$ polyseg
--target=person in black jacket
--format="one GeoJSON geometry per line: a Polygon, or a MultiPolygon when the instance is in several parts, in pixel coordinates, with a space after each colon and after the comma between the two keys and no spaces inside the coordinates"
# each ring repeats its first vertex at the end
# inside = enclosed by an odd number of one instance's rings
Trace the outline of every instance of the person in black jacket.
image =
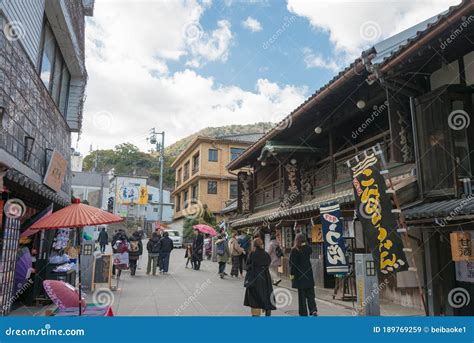
{"type": "Polygon", "coordinates": [[[147,244],[148,257],[147,270],[146,274],[149,275],[151,271],[153,275],[156,275],[156,271],[158,263],[160,247],[160,237],[157,232],[153,232],[152,235],[147,244]]]}
{"type": "Polygon", "coordinates": [[[137,266],[137,262],[140,256],[142,255],[143,251],[143,247],[142,242],[140,238],[140,234],[137,231],[133,233],[133,234],[129,241],[130,246],[129,251],[129,258],[130,272],[131,276],[134,276],[136,272],[137,266]]]}
{"type": "Polygon", "coordinates": [[[300,233],[296,235],[294,245],[290,253],[289,261],[290,273],[290,278],[292,281],[292,287],[298,289],[298,296],[299,316],[308,316],[308,311],[313,316],[317,316],[317,308],[315,300],[315,296],[314,287],[315,285],[310,257],[313,250],[306,244],[306,237],[300,233]]]}
{"type": "Polygon", "coordinates": [[[193,240],[192,246],[193,256],[194,267],[195,271],[200,269],[201,262],[203,259],[203,254],[204,238],[203,236],[198,229],[195,229],[194,232],[195,236],[193,240]]]}
{"type": "Polygon", "coordinates": [[[108,234],[104,227],[103,226],[98,236],[98,240],[100,247],[100,251],[103,255],[105,253],[105,249],[108,243],[108,234]]]}
{"type": "Polygon", "coordinates": [[[173,249],[173,241],[169,238],[169,234],[165,231],[163,234],[163,236],[160,241],[159,249],[160,269],[160,273],[167,274],[168,272],[169,266],[170,254],[173,249]]]}
{"type": "Polygon", "coordinates": [[[263,241],[259,238],[253,239],[252,250],[247,259],[247,272],[245,278],[244,285],[246,289],[244,301],[244,305],[250,307],[252,316],[259,316],[263,310],[266,316],[270,316],[272,310],[276,310],[272,282],[269,270],[271,259],[270,255],[263,249],[263,241]]]}

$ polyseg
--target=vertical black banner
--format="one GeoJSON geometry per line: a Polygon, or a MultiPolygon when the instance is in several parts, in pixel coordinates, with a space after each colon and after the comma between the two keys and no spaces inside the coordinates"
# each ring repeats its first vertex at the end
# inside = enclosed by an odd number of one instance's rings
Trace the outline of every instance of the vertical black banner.
{"type": "Polygon", "coordinates": [[[246,172],[239,172],[237,177],[238,179],[238,204],[237,202],[238,208],[238,212],[243,214],[252,213],[253,209],[253,203],[252,199],[253,195],[253,175],[246,172]]]}
{"type": "Polygon", "coordinates": [[[374,259],[379,266],[379,271],[383,274],[387,274],[408,270],[408,265],[405,254],[403,250],[403,243],[400,236],[397,231],[398,225],[392,210],[391,198],[386,192],[386,186],[384,177],[380,174],[380,162],[376,153],[367,153],[364,158],[351,168],[355,193],[357,212],[368,241],[368,245],[373,255],[374,259]]]}

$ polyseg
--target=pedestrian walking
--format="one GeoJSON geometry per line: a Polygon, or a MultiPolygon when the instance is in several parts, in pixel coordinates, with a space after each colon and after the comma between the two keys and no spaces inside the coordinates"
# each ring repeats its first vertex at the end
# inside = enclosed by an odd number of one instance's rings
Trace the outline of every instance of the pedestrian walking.
{"type": "Polygon", "coordinates": [[[276,310],[272,284],[269,268],[271,261],[271,256],[263,249],[263,241],[259,238],[255,238],[252,243],[252,250],[247,259],[247,272],[245,277],[244,286],[246,288],[244,301],[244,305],[250,307],[252,316],[260,316],[263,310],[266,316],[271,316],[271,311],[276,310]]]}
{"type": "Polygon", "coordinates": [[[193,257],[194,266],[194,270],[199,270],[201,265],[201,261],[203,260],[203,249],[204,239],[202,234],[198,229],[194,229],[194,236],[192,245],[193,257]]]}
{"type": "Polygon", "coordinates": [[[232,266],[230,275],[233,277],[238,277],[239,273],[239,269],[240,271],[240,275],[244,274],[243,273],[242,265],[240,263],[241,255],[245,255],[245,251],[240,245],[237,238],[237,232],[234,232],[231,239],[229,241],[229,247],[231,258],[232,266]]]}
{"type": "MultiPolygon", "coordinates": [[[[140,227],[138,227],[137,230],[138,234],[137,235],[141,241],[145,239],[145,231],[140,227]]],[[[144,257],[140,256],[137,262],[137,269],[140,270],[141,270],[143,259],[143,258],[144,257]]]]}
{"type": "Polygon", "coordinates": [[[160,238],[157,232],[153,232],[151,237],[147,243],[148,259],[147,267],[147,271],[146,274],[149,275],[152,271],[152,275],[156,275],[156,271],[158,264],[160,248],[160,238]]]}
{"type": "Polygon", "coordinates": [[[101,254],[104,254],[105,252],[106,247],[108,243],[108,234],[104,227],[103,226],[98,236],[98,241],[100,246],[100,250],[101,254]]]}
{"type": "Polygon", "coordinates": [[[212,256],[212,239],[209,234],[206,234],[204,241],[205,255],[208,261],[209,260],[210,260],[212,256]]]}
{"type": "Polygon", "coordinates": [[[239,265],[239,269],[242,277],[243,275],[243,270],[246,270],[246,258],[248,255],[250,251],[250,239],[248,235],[246,235],[242,230],[239,235],[237,237],[239,244],[240,245],[243,250],[244,248],[245,254],[240,254],[239,265]]]}
{"type": "Polygon", "coordinates": [[[132,236],[129,242],[130,244],[129,253],[130,275],[133,276],[136,274],[137,264],[138,259],[142,255],[143,251],[143,247],[142,242],[140,238],[140,233],[137,231],[132,234],[132,236]]]}
{"type": "Polygon", "coordinates": [[[186,248],[185,256],[186,260],[186,263],[185,268],[188,268],[188,264],[191,263],[191,266],[194,270],[194,263],[192,259],[192,248],[191,244],[188,244],[186,248]]]}
{"type": "Polygon", "coordinates": [[[273,285],[277,286],[281,281],[281,277],[280,279],[278,269],[281,265],[281,258],[283,255],[283,251],[276,237],[273,233],[270,238],[270,242],[268,248],[268,252],[271,258],[270,272],[272,279],[273,285]]]}
{"type": "Polygon", "coordinates": [[[217,259],[218,263],[218,273],[222,280],[226,275],[225,270],[226,264],[229,258],[230,254],[228,243],[224,236],[221,235],[220,234],[215,242],[217,259]]]}
{"type": "Polygon", "coordinates": [[[165,231],[160,241],[159,256],[161,264],[160,265],[160,270],[163,274],[167,274],[169,269],[170,254],[173,249],[173,241],[169,238],[169,234],[165,231]]]}
{"type": "Polygon", "coordinates": [[[289,263],[290,271],[290,278],[292,282],[292,287],[298,289],[298,298],[299,316],[308,316],[308,310],[310,315],[317,316],[317,308],[315,300],[315,294],[314,287],[315,285],[310,257],[313,250],[306,244],[306,237],[300,233],[296,235],[294,245],[290,253],[289,263]]]}
{"type": "MultiPolygon", "coordinates": [[[[129,245],[129,240],[126,234],[123,230],[118,230],[112,239],[112,249],[114,254],[118,253],[120,254],[124,254],[129,252],[130,244],[129,245]]],[[[117,277],[120,278],[122,269],[127,269],[126,265],[122,266],[118,266],[118,267],[114,264],[112,268],[112,274],[115,276],[117,273],[117,277]],[[118,272],[116,271],[118,268],[118,272]]]]}

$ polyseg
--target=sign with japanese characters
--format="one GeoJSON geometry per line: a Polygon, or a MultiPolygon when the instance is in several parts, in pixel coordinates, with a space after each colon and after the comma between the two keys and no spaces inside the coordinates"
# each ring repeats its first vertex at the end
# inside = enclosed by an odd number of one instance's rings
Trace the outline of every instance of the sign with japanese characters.
{"type": "Polygon", "coordinates": [[[60,192],[67,170],[68,162],[64,158],[57,150],[54,150],[51,157],[43,182],[47,186],[52,189],[56,192],[60,192]]]}
{"type": "Polygon", "coordinates": [[[299,171],[297,165],[294,163],[289,163],[284,166],[284,190],[283,195],[280,206],[283,208],[287,208],[301,200],[301,190],[300,179],[298,175],[299,171]]]}
{"type": "Polygon", "coordinates": [[[355,203],[358,216],[366,235],[368,245],[372,253],[379,271],[383,274],[388,274],[408,270],[408,265],[405,254],[403,250],[403,243],[397,230],[398,226],[397,221],[392,211],[391,197],[386,193],[386,185],[384,177],[380,173],[381,169],[379,159],[375,152],[370,153],[366,152],[365,157],[354,165],[351,168],[356,201],[355,203]]]}
{"type": "Polygon", "coordinates": [[[238,203],[237,201],[238,208],[238,212],[244,214],[253,212],[252,210],[253,175],[246,172],[239,172],[237,177],[238,179],[238,203]]]}
{"type": "Polygon", "coordinates": [[[326,270],[328,274],[334,274],[343,275],[349,273],[349,267],[346,256],[346,248],[343,236],[343,225],[340,207],[338,203],[331,203],[320,208],[321,220],[322,227],[324,252],[326,265],[326,270]]]}
{"type": "Polygon", "coordinates": [[[466,261],[473,260],[474,262],[473,243],[471,233],[467,231],[463,232],[459,231],[450,233],[450,237],[452,258],[453,261],[466,261]]]}

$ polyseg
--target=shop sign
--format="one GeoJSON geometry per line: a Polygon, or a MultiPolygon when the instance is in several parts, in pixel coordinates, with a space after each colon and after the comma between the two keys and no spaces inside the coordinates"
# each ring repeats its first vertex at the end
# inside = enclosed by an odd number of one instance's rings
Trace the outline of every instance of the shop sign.
{"type": "Polygon", "coordinates": [[[56,150],[54,150],[50,160],[46,174],[43,181],[44,184],[55,191],[55,192],[59,192],[62,186],[67,170],[68,163],[60,153],[56,150]]]}
{"type": "Polygon", "coordinates": [[[450,233],[450,237],[452,258],[453,261],[465,261],[474,260],[472,236],[470,232],[463,232],[459,231],[450,233]]]}
{"type": "Polygon", "coordinates": [[[311,231],[311,235],[312,243],[323,243],[322,224],[316,224],[312,226],[311,231]]]}
{"type": "Polygon", "coordinates": [[[320,208],[323,238],[326,269],[328,274],[334,274],[343,275],[349,273],[349,266],[346,257],[346,248],[343,236],[343,227],[342,216],[339,204],[337,203],[331,203],[320,208]]]}
{"type": "Polygon", "coordinates": [[[239,172],[237,177],[238,181],[238,203],[237,201],[238,208],[238,212],[243,214],[250,213],[253,211],[252,205],[253,181],[253,175],[246,172],[239,172]]]}
{"type": "Polygon", "coordinates": [[[352,174],[356,201],[356,208],[358,216],[367,237],[367,242],[379,271],[383,274],[393,273],[408,270],[408,265],[407,261],[403,248],[403,243],[397,230],[398,226],[397,221],[392,211],[391,197],[386,193],[386,186],[384,177],[380,173],[381,169],[378,155],[374,152],[366,152],[363,159],[357,161],[355,165],[350,165],[352,174]]]}
{"type": "Polygon", "coordinates": [[[462,261],[458,262],[455,262],[456,278],[457,281],[474,283],[474,261],[462,261]]]}

